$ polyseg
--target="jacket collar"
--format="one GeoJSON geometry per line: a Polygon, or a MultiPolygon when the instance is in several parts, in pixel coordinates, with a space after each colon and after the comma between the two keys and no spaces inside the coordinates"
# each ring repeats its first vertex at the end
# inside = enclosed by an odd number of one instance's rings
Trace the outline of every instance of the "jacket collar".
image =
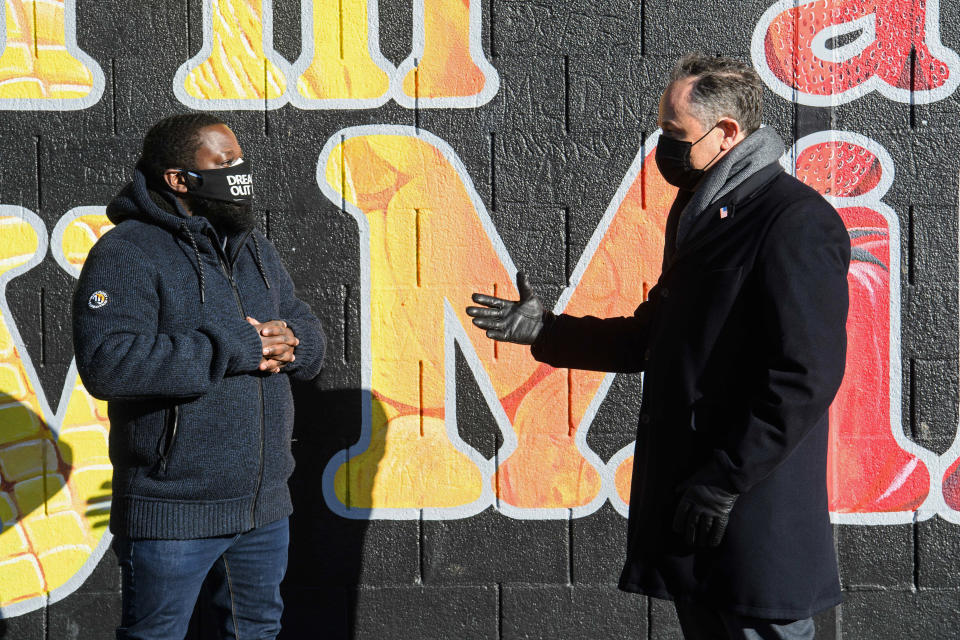
{"type": "Polygon", "coordinates": [[[665,272],[689,255],[696,252],[706,244],[710,242],[718,235],[737,225],[745,216],[736,216],[736,210],[746,204],[766,190],[784,171],[779,162],[773,162],[758,171],[704,212],[697,224],[691,231],[688,239],[676,252],[664,270],[665,272]],[[719,212],[723,208],[727,209],[730,219],[719,225],[719,212]]]}

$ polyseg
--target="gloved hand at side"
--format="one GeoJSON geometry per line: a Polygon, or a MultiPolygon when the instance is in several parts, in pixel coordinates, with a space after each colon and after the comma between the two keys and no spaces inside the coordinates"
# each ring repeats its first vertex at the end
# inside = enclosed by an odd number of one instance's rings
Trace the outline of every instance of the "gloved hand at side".
{"type": "Polygon", "coordinates": [[[701,484],[692,484],[686,488],[681,497],[673,521],[673,530],[682,536],[687,545],[699,547],[717,547],[722,539],[738,494],[733,494],[719,488],[701,484]]]}
{"type": "Polygon", "coordinates": [[[521,300],[515,302],[478,293],[472,294],[472,300],[481,306],[470,306],[466,308],[467,314],[473,317],[473,325],[486,330],[487,338],[521,344],[533,344],[543,327],[544,307],[532,289],[525,274],[517,272],[517,285],[521,300]]]}

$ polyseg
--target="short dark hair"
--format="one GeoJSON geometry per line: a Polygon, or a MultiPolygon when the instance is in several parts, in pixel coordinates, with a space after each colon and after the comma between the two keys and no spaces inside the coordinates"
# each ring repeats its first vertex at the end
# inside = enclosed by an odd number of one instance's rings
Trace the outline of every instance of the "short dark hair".
{"type": "Polygon", "coordinates": [[[675,66],[671,73],[670,81],[673,82],[687,78],[695,78],[690,94],[690,104],[693,114],[704,127],[713,126],[720,118],[727,117],[735,119],[748,136],[761,127],[763,85],[759,76],[752,66],[731,58],[691,53],[683,57],[675,66]]]}
{"type": "Polygon", "coordinates": [[[155,183],[161,183],[164,171],[171,168],[191,168],[197,151],[200,147],[199,132],[206,127],[225,124],[220,118],[207,113],[191,113],[170,116],[161,120],[152,126],[144,137],[142,151],[139,165],[149,180],[155,183]]]}

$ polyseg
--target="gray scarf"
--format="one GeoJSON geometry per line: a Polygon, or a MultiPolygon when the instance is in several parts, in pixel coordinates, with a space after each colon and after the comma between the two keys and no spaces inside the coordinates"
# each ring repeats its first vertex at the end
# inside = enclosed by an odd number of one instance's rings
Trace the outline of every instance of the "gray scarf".
{"type": "Polygon", "coordinates": [[[732,191],[759,170],[780,159],[785,152],[785,148],[781,138],[772,127],[765,126],[752,133],[730,150],[702,179],[693,195],[679,216],[676,245],[680,246],[694,227],[702,214],[721,198],[732,191]]]}

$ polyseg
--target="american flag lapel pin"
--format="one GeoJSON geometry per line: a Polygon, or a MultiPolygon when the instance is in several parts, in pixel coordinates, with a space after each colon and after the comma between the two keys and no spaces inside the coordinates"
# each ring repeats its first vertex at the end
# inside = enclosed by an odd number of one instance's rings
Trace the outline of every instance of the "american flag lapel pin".
{"type": "Polygon", "coordinates": [[[719,215],[720,219],[724,219],[728,217],[728,211],[727,207],[721,207],[719,215]]]}

